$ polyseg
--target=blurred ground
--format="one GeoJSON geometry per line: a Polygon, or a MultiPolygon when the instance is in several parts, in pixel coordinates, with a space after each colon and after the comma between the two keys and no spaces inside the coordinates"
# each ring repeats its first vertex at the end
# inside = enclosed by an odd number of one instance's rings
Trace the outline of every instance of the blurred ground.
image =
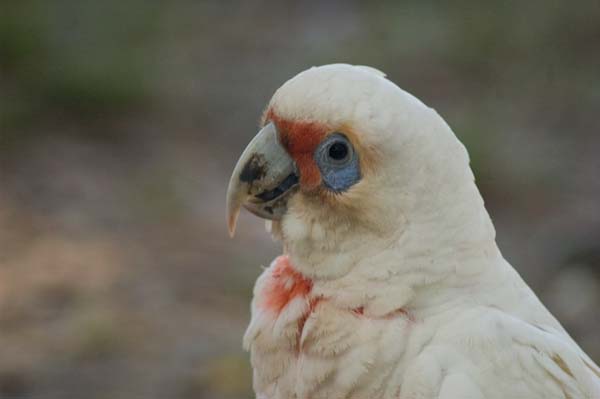
{"type": "Polygon", "coordinates": [[[600,361],[600,289],[600,85],[600,5],[596,2],[498,2],[492,6],[469,0],[442,6],[426,1],[392,2],[265,2],[52,1],[38,0],[0,3],[0,354],[0,398],[250,398],[251,394],[248,360],[239,343],[249,316],[248,305],[254,278],[279,251],[256,218],[243,215],[235,241],[227,239],[224,214],[225,185],[238,155],[256,131],[258,117],[273,91],[285,80],[309,66],[335,62],[370,64],[387,72],[388,77],[438,110],[469,148],[479,184],[498,231],[502,251],[592,357],[600,361]]]}

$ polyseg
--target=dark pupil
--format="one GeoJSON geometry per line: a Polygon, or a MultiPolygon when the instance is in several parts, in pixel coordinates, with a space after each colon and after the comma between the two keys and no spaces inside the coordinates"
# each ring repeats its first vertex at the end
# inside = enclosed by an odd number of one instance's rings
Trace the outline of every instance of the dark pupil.
{"type": "Polygon", "coordinates": [[[340,142],[337,142],[330,146],[328,153],[330,158],[334,159],[335,160],[342,160],[346,157],[348,153],[348,149],[346,145],[345,144],[340,142]]]}

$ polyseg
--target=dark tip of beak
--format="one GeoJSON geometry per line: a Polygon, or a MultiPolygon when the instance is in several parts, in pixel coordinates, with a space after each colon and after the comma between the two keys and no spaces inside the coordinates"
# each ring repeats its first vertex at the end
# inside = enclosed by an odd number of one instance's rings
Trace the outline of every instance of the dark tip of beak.
{"type": "Polygon", "coordinates": [[[250,184],[254,181],[262,178],[266,175],[267,171],[267,163],[262,154],[253,154],[251,158],[247,162],[243,168],[239,176],[239,181],[250,184]]]}

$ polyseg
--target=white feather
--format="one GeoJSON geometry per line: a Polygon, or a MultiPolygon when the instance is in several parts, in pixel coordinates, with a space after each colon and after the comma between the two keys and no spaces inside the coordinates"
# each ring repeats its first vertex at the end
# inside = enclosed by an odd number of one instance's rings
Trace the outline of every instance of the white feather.
{"type": "Polygon", "coordinates": [[[327,206],[300,193],[290,198],[289,209],[278,229],[294,268],[313,281],[309,297],[294,299],[278,313],[265,312],[259,306],[275,265],[265,270],[256,283],[251,322],[245,337],[245,346],[251,350],[255,389],[259,398],[401,399],[418,398],[462,399],[469,398],[600,398],[600,372],[501,255],[496,245],[494,228],[476,187],[466,151],[442,118],[433,110],[386,79],[384,74],[372,68],[338,64],[306,70],[284,84],[275,94],[269,106],[282,118],[317,122],[330,126],[351,126],[360,136],[362,147],[377,150],[377,173],[367,174],[345,194],[354,211],[327,206]]]}

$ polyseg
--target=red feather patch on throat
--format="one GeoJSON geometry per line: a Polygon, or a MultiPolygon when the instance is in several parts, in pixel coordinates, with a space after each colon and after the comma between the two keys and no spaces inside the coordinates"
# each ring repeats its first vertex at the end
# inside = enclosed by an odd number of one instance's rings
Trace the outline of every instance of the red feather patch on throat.
{"type": "MultiPolygon", "coordinates": [[[[296,355],[304,350],[300,341],[306,322],[311,314],[316,311],[317,307],[328,299],[321,296],[315,296],[313,292],[313,281],[294,269],[287,254],[276,258],[265,283],[260,292],[257,306],[261,309],[270,313],[277,318],[291,302],[297,299],[305,301],[306,306],[297,320],[297,330],[295,347],[296,355]]],[[[411,323],[415,322],[413,315],[407,310],[400,308],[380,317],[366,316],[364,306],[351,309],[344,309],[357,317],[373,320],[392,320],[399,317],[404,318],[411,323]]]]}
{"type": "Polygon", "coordinates": [[[279,134],[279,140],[286,150],[295,161],[300,173],[300,184],[302,189],[307,190],[311,190],[317,188],[321,183],[321,175],[318,167],[313,158],[313,153],[319,144],[327,134],[329,130],[326,126],[312,121],[302,121],[290,120],[278,117],[272,109],[267,112],[266,119],[274,122],[277,127],[279,134]]]}
{"type": "Polygon", "coordinates": [[[287,255],[283,255],[275,258],[273,269],[263,292],[263,299],[259,306],[263,309],[272,311],[278,315],[287,305],[287,304],[297,297],[306,298],[312,289],[312,281],[304,276],[293,268],[287,255]]]}

